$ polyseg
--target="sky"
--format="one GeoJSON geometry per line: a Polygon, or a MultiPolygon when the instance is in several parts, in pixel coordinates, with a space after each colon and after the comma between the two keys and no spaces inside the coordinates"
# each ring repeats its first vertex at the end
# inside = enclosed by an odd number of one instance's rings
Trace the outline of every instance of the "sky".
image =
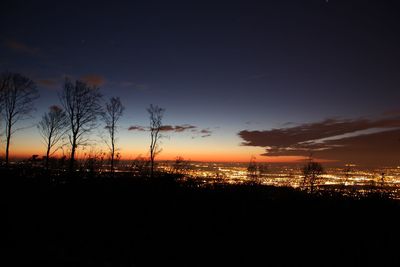
{"type": "MultiPolygon", "coordinates": [[[[118,144],[124,160],[146,155],[150,141],[148,132],[137,130],[148,125],[147,106],[154,104],[166,109],[163,124],[171,127],[163,133],[161,159],[173,159],[179,155],[192,160],[217,161],[248,161],[253,154],[258,161],[279,162],[290,162],[302,159],[312,153],[315,158],[325,162],[390,165],[400,165],[400,15],[400,5],[395,1],[344,1],[328,0],[288,1],[12,1],[1,1],[0,32],[0,71],[20,72],[36,81],[41,97],[35,103],[36,109],[31,118],[18,124],[23,129],[12,136],[11,153],[13,157],[45,153],[35,126],[49,106],[59,103],[58,96],[65,78],[80,79],[100,87],[105,100],[113,96],[119,96],[126,108],[120,124],[118,144]]],[[[93,144],[106,149],[102,141],[103,130],[100,126],[92,135],[93,144]]],[[[82,153],[95,150],[88,145],[82,153]]]]}

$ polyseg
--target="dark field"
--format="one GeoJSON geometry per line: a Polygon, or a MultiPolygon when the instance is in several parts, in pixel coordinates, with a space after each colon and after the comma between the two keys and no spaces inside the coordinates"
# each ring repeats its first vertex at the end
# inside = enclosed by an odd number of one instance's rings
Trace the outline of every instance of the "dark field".
{"type": "Polygon", "coordinates": [[[1,191],[6,223],[3,227],[5,237],[6,255],[3,266],[233,266],[400,266],[399,203],[376,195],[359,200],[328,195],[312,196],[293,189],[246,185],[224,186],[197,188],[190,184],[175,183],[168,176],[155,179],[131,178],[126,177],[85,179],[74,183],[49,183],[47,179],[13,177],[3,172],[1,191]]]}

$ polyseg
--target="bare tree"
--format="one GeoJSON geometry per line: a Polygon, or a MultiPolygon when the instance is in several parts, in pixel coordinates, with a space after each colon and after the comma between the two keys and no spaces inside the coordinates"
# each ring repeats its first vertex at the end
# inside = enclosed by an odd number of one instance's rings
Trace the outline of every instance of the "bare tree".
{"type": "Polygon", "coordinates": [[[1,78],[0,81],[0,139],[1,141],[2,134],[1,129],[3,117],[3,105],[4,95],[3,91],[5,90],[6,82],[5,80],[1,78]]]}
{"type": "Polygon", "coordinates": [[[56,152],[59,148],[59,147],[51,151],[60,141],[63,137],[65,133],[68,123],[67,118],[65,112],[58,106],[54,105],[50,107],[48,112],[43,115],[41,120],[37,126],[40,134],[42,137],[46,146],[46,158],[45,165],[46,171],[49,167],[49,160],[50,156],[56,152]]]}
{"type": "Polygon", "coordinates": [[[161,108],[156,105],[154,106],[151,104],[149,108],[147,110],[149,114],[150,122],[150,133],[151,137],[150,152],[150,176],[153,177],[154,173],[154,163],[156,155],[160,153],[162,149],[159,149],[158,142],[161,136],[160,135],[160,131],[162,127],[162,120],[165,109],[161,108]]]}
{"type": "Polygon", "coordinates": [[[15,124],[20,121],[27,118],[34,109],[33,103],[39,96],[35,83],[30,79],[18,73],[5,72],[0,75],[0,87],[2,114],[5,121],[6,149],[5,161],[7,166],[9,163],[9,148],[12,135],[22,128],[15,128],[15,124]]]}
{"type": "Polygon", "coordinates": [[[173,174],[186,175],[190,172],[191,168],[190,163],[190,161],[186,160],[181,156],[177,156],[179,157],[176,157],[175,161],[172,166],[171,170],[173,174]]]}
{"type": "Polygon", "coordinates": [[[381,173],[381,188],[383,189],[385,185],[385,173],[383,170],[381,173]]]}
{"type": "Polygon", "coordinates": [[[116,134],[118,130],[118,126],[117,124],[122,115],[123,115],[124,107],[121,102],[119,97],[112,97],[106,105],[105,113],[104,111],[103,115],[103,119],[106,125],[105,127],[107,130],[110,138],[109,142],[106,142],[109,147],[110,153],[110,170],[112,174],[114,171],[114,163],[116,147],[116,134]]]}
{"type": "Polygon", "coordinates": [[[311,193],[313,193],[315,185],[317,184],[320,178],[320,177],[324,172],[324,170],[321,164],[317,162],[310,161],[304,166],[302,171],[304,176],[303,184],[304,186],[309,185],[311,193]]]}
{"type": "Polygon", "coordinates": [[[342,190],[343,188],[343,191],[346,186],[348,182],[352,175],[353,171],[351,164],[346,164],[344,171],[343,169],[344,174],[344,178],[342,182],[342,190]]]}
{"type": "Polygon", "coordinates": [[[71,149],[69,169],[71,173],[74,169],[75,159],[75,155],[77,147],[85,144],[88,140],[88,135],[97,125],[97,117],[102,114],[102,109],[100,101],[102,96],[99,92],[99,88],[95,86],[90,86],[85,82],[78,80],[74,83],[67,78],[65,81],[64,87],[59,97],[62,105],[66,113],[69,131],[68,136],[71,147],[71,149]]]}
{"type": "Polygon", "coordinates": [[[259,181],[259,171],[258,166],[256,162],[256,158],[253,154],[250,159],[249,166],[248,164],[247,171],[247,176],[250,181],[254,183],[258,183],[259,181]]]}
{"type": "Polygon", "coordinates": [[[148,166],[149,162],[145,157],[137,156],[133,161],[131,167],[132,172],[134,176],[147,176],[148,174],[148,166]]]}

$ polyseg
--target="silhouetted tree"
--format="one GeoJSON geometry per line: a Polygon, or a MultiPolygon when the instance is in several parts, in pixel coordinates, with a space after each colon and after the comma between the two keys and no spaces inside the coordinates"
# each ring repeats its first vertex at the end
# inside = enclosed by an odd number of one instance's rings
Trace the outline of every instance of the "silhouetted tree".
{"type": "Polygon", "coordinates": [[[172,166],[172,173],[176,174],[187,175],[190,170],[191,169],[189,161],[185,160],[183,157],[179,156],[177,157],[176,158],[174,163],[172,166]]]}
{"type": "Polygon", "coordinates": [[[165,109],[161,108],[156,105],[155,106],[151,105],[150,106],[147,110],[149,114],[150,122],[150,133],[151,137],[150,152],[150,176],[153,177],[154,175],[154,164],[156,155],[160,153],[161,151],[158,146],[158,142],[160,137],[160,132],[162,125],[162,120],[165,109]]]}
{"type": "Polygon", "coordinates": [[[258,167],[258,171],[260,176],[266,175],[269,171],[268,167],[266,163],[261,163],[263,164],[259,164],[258,167]]]}
{"type": "Polygon", "coordinates": [[[313,193],[314,189],[315,186],[320,178],[321,174],[323,174],[324,170],[321,164],[317,162],[310,161],[304,166],[302,171],[304,176],[303,184],[304,186],[309,185],[311,193],[313,193]]]}
{"type": "MultiPolygon", "coordinates": [[[[6,83],[4,79],[0,79],[0,129],[1,129],[3,117],[4,113],[3,115],[3,102],[4,96],[3,92],[5,89],[6,83]]],[[[0,138],[2,134],[0,132],[0,138]]]]}
{"type": "Polygon", "coordinates": [[[381,188],[383,189],[385,185],[385,173],[383,170],[381,173],[381,188]]]}
{"type": "Polygon", "coordinates": [[[54,105],[50,107],[48,112],[43,115],[41,120],[38,125],[39,132],[43,139],[46,146],[46,150],[45,167],[47,170],[49,167],[49,157],[59,149],[57,147],[54,151],[50,151],[57,145],[64,135],[68,124],[66,115],[64,111],[59,107],[54,105]]]}
{"type": "MultiPolygon", "coordinates": [[[[2,79],[1,81],[0,79],[1,84],[0,85],[0,143],[1,145],[2,137],[3,134],[2,129],[3,115],[4,115],[3,112],[3,92],[5,84],[2,79]]],[[[3,161],[3,159],[1,156],[0,158],[0,163],[4,162],[3,161]]]]}
{"type": "Polygon", "coordinates": [[[255,156],[251,156],[249,164],[247,168],[247,177],[254,183],[258,183],[259,181],[259,172],[258,165],[257,165],[255,156]]]}
{"type": "Polygon", "coordinates": [[[352,175],[353,169],[352,171],[351,165],[346,164],[346,168],[342,171],[344,171],[344,179],[342,183],[342,189],[344,189],[352,175]]]}
{"type": "Polygon", "coordinates": [[[131,165],[131,170],[134,176],[148,176],[149,162],[146,158],[139,156],[135,159],[134,159],[131,165]]]}
{"type": "Polygon", "coordinates": [[[103,119],[106,125],[105,127],[107,130],[110,138],[109,142],[106,142],[109,147],[110,151],[110,170],[113,174],[114,170],[114,164],[116,147],[116,142],[117,140],[115,136],[118,130],[118,126],[117,124],[122,115],[123,115],[124,107],[121,102],[119,97],[112,97],[106,105],[105,111],[103,114],[103,119]]]}
{"type": "Polygon", "coordinates": [[[225,173],[223,172],[217,167],[215,171],[214,178],[216,183],[223,184],[226,180],[227,177],[225,173]]]}
{"type": "Polygon", "coordinates": [[[30,79],[18,73],[5,72],[0,75],[0,91],[1,97],[2,115],[5,121],[6,149],[5,161],[7,166],[9,163],[9,148],[12,135],[19,129],[15,129],[15,124],[21,120],[26,119],[34,109],[33,103],[39,96],[35,83],[30,79]]]}
{"type": "Polygon", "coordinates": [[[106,154],[102,150],[98,150],[94,147],[87,151],[89,152],[84,153],[81,161],[80,162],[80,170],[83,175],[93,178],[100,170],[103,165],[106,154]]]}
{"type": "Polygon", "coordinates": [[[65,111],[67,116],[69,132],[68,136],[71,147],[71,149],[69,169],[71,173],[74,169],[75,159],[75,155],[77,147],[86,143],[87,141],[87,134],[91,132],[97,125],[97,117],[102,114],[102,108],[100,103],[102,95],[99,92],[99,88],[95,86],[90,86],[85,82],[78,80],[74,83],[67,79],[66,78],[63,89],[60,95],[60,101],[65,111]]]}

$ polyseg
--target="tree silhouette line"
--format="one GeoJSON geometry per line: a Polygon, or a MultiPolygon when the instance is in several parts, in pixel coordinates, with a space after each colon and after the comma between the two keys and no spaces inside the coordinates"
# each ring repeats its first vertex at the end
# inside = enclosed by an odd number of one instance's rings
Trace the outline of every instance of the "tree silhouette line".
{"type": "MultiPolygon", "coordinates": [[[[89,134],[100,125],[100,121],[104,123],[108,134],[106,142],[109,151],[110,167],[110,172],[114,173],[117,148],[117,135],[119,127],[119,123],[125,108],[119,97],[111,97],[103,107],[102,102],[103,97],[98,86],[91,85],[81,80],[72,81],[71,79],[66,78],[59,96],[60,105],[52,105],[47,112],[42,115],[37,127],[46,147],[45,158],[45,167],[48,171],[50,158],[61,148],[63,140],[67,138],[70,150],[68,171],[72,174],[76,169],[76,152],[78,148],[87,144],[89,140],[89,134]]],[[[20,121],[29,118],[34,108],[34,102],[40,97],[35,82],[29,78],[18,73],[5,72],[0,75],[0,113],[5,122],[5,164],[8,168],[10,161],[10,143],[14,133],[23,128],[16,128],[16,124],[20,121]]],[[[151,141],[149,150],[150,176],[154,176],[155,158],[161,151],[159,146],[160,132],[162,128],[162,120],[165,110],[156,105],[151,104],[147,110],[150,121],[150,133],[151,141]]]]}
{"type": "MultiPolygon", "coordinates": [[[[76,159],[77,149],[88,144],[91,132],[103,123],[108,136],[105,140],[108,150],[108,157],[110,165],[109,172],[114,175],[116,162],[119,158],[117,143],[117,135],[120,127],[119,122],[124,113],[125,108],[119,97],[111,97],[103,104],[103,97],[98,86],[88,84],[84,81],[66,78],[58,95],[59,105],[55,104],[50,106],[47,112],[42,115],[37,127],[45,145],[44,168],[49,171],[51,157],[65,145],[69,146],[69,158],[63,157],[61,161],[68,161],[67,171],[71,174],[77,170],[76,159]]],[[[3,72],[0,76],[0,113],[4,122],[5,140],[5,166],[9,168],[10,160],[10,143],[14,134],[25,128],[17,127],[19,122],[31,118],[31,114],[34,109],[34,102],[40,97],[35,82],[29,78],[19,73],[3,72]]],[[[156,156],[161,152],[160,144],[161,132],[163,128],[162,122],[165,109],[151,103],[147,110],[149,117],[149,125],[148,129],[150,135],[149,158],[138,158],[132,164],[132,171],[140,173],[149,172],[150,177],[154,177],[156,156]]],[[[302,179],[300,187],[306,188],[313,194],[321,179],[321,175],[325,173],[323,166],[318,162],[314,161],[311,154],[309,160],[302,169],[302,179]]],[[[247,169],[247,177],[252,184],[260,185],[262,181],[261,177],[269,170],[266,165],[257,164],[252,156],[247,169]]],[[[188,173],[190,164],[181,157],[178,157],[172,167],[172,174],[183,174],[188,173]]],[[[96,161],[95,156],[89,158],[85,163],[86,169],[95,170],[96,161]]],[[[350,169],[346,169],[343,187],[347,182],[351,173],[350,169]]],[[[381,188],[384,188],[385,178],[383,172],[380,182],[381,188]]],[[[221,174],[217,172],[217,178],[222,178],[221,174]]],[[[100,155],[101,163],[105,155],[100,155]]]]}

